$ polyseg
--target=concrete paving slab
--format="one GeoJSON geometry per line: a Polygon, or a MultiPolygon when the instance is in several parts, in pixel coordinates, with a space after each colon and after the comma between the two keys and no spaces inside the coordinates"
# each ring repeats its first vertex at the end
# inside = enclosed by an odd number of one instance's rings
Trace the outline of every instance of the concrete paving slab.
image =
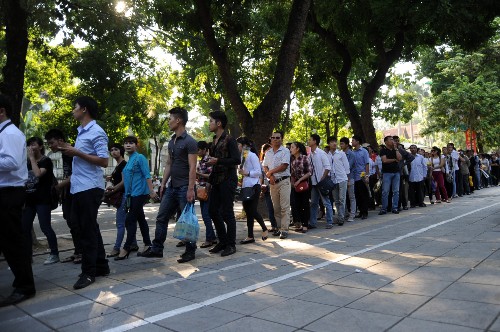
{"type": "Polygon", "coordinates": [[[472,301],[496,304],[500,305],[500,287],[493,285],[474,284],[461,282],[456,282],[442,292],[437,296],[440,298],[455,299],[457,300],[472,301]]]}
{"type": "Polygon", "coordinates": [[[460,282],[464,282],[481,284],[492,285],[500,286],[500,282],[499,269],[489,268],[482,268],[480,264],[478,267],[469,271],[469,272],[459,279],[460,282]]]}
{"type": "Polygon", "coordinates": [[[302,327],[330,313],[338,308],[338,307],[303,301],[296,299],[290,299],[251,315],[254,317],[265,319],[271,319],[272,321],[291,326],[298,327],[302,327]]]}
{"type": "Polygon", "coordinates": [[[451,332],[477,332],[482,330],[468,327],[461,326],[448,324],[416,319],[410,318],[406,318],[387,331],[394,332],[413,332],[428,331],[451,332]]]}
{"type": "Polygon", "coordinates": [[[285,297],[292,298],[316,288],[318,288],[320,285],[313,282],[291,279],[281,281],[268,286],[263,287],[256,290],[256,292],[285,297]]]}
{"type": "Polygon", "coordinates": [[[347,307],[360,310],[374,312],[396,316],[405,317],[431,298],[430,297],[424,296],[399,293],[393,293],[381,291],[375,291],[347,305],[347,307]]]}
{"type": "Polygon", "coordinates": [[[210,332],[231,332],[235,331],[240,330],[247,332],[260,332],[264,331],[283,332],[289,332],[297,330],[295,327],[288,326],[252,317],[244,317],[227,324],[217,328],[210,330],[210,332]]]}
{"type": "Polygon", "coordinates": [[[366,269],[365,272],[381,275],[394,279],[399,278],[417,269],[414,265],[410,265],[394,264],[386,262],[381,262],[366,269]]]}
{"type": "Polygon", "coordinates": [[[153,300],[134,305],[121,309],[122,312],[141,318],[147,318],[169,311],[193,304],[194,303],[183,299],[171,296],[162,295],[161,299],[154,301],[153,300]]]}
{"type": "Polygon", "coordinates": [[[394,281],[383,287],[379,290],[395,293],[412,294],[416,295],[431,296],[435,296],[441,292],[452,283],[452,281],[432,280],[427,280],[419,278],[415,278],[410,275],[408,275],[394,281]]]}
{"type": "Polygon", "coordinates": [[[146,325],[134,328],[128,331],[135,332],[160,332],[173,331],[164,327],[156,325],[157,324],[148,324],[146,325]]]}
{"type": "Polygon", "coordinates": [[[409,317],[413,318],[453,324],[475,328],[486,329],[494,320],[500,311],[500,305],[482,303],[480,304],[476,302],[434,298],[416,311],[409,317]]]}
{"type": "Polygon", "coordinates": [[[185,332],[198,331],[207,331],[219,327],[243,317],[241,314],[236,313],[213,307],[209,306],[196,310],[196,312],[189,312],[156,322],[156,324],[179,332],[187,331],[185,332]]]}
{"type": "Polygon", "coordinates": [[[54,331],[54,330],[33,317],[29,317],[29,316],[22,320],[14,320],[2,321],[1,325],[0,330],[4,331],[13,332],[19,332],[34,331],[41,332],[50,331],[54,331]]]}
{"type": "Polygon", "coordinates": [[[329,284],[350,287],[372,290],[376,290],[390,283],[393,279],[384,276],[363,272],[359,273],[356,273],[340,279],[334,281],[329,284]]]}
{"type": "Polygon", "coordinates": [[[500,315],[491,326],[489,329],[489,331],[500,332],[500,315]]]}
{"type": "Polygon", "coordinates": [[[222,309],[238,313],[245,315],[251,315],[255,313],[266,309],[272,306],[287,300],[287,298],[263,293],[255,292],[255,291],[239,295],[217,303],[213,304],[213,306],[222,309]]]}
{"type": "Polygon", "coordinates": [[[303,294],[296,297],[296,299],[318,303],[335,306],[342,307],[363,297],[371,293],[370,290],[347,287],[332,285],[325,285],[321,287],[308,292],[303,294]]]}
{"type": "Polygon", "coordinates": [[[402,318],[393,316],[347,308],[342,308],[330,314],[329,314],[310,324],[305,326],[305,330],[319,332],[329,331],[342,332],[351,332],[384,331],[402,318]]]}
{"type": "Polygon", "coordinates": [[[175,296],[181,294],[198,290],[206,289],[212,285],[207,283],[201,282],[194,280],[187,279],[180,282],[166,285],[159,287],[151,288],[150,291],[167,295],[175,296]]]}
{"type": "Polygon", "coordinates": [[[98,317],[116,312],[116,310],[110,307],[96,303],[92,303],[74,308],[70,308],[66,310],[54,312],[40,317],[38,319],[47,325],[55,329],[59,329],[65,326],[72,325],[76,323],[86,321],[93,318],[98,317]]]}
{"type": "Polygon", "coordinates": [[[428,266],[449,267],[455,267],[472,268],[479,264],[483,259],[479,258],[474,258],[470,257],[466,258],[462,257],[450,257],[449,255],[443,256],[436,259],[428,263],[428,266]]]}
{"type": "Polygon", "coordinates": [[[348,271],[343,271],[327,270],[322,268],[303,274],[295,280],[308,281],[313,282],[321,285],[330,283],[341,278],[345,277],[354,273],[353,271],[347,272],[348,271]]]}
{"type": "Polygon", "coordinates": [[[425,265],[427,266],[422,266],[415,270],[407,276],[416,280],[420,279],[427,280],[437,280],[454,281],[456,280],[468,272],[471,268],[463,267],[445,267],[433,266],[425,265]]]}
{"type": "Polygon", "coordinates": [[[75,324],[58,329],[59,331],[64,332],[84,331],[95,332],[103,331],[109,329],[114,328],[121,325],[134,322],[139,320],[139,318],[118,311],[116,312],[86,320],[75,324]]]}

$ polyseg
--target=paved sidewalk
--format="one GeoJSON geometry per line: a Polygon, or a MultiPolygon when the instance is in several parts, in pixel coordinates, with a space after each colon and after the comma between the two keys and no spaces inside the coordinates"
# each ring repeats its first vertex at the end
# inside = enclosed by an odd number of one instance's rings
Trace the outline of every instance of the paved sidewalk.
{"type": "MultiPolygon", "coordinates": [[[[123,261],[110,261],[111,274],[107,277],[100,277],[89,287],[76,291],[71,288],[80,272],[79,266],[70,263],[43,266],[44,255],[36,256],[33,266],[38,296],[15,306],[0,308],[0,331],[237,331],[500,331],[500,186],[481,190],[470,196],[456,199],[450,204],[444,203],[383,216],[372,210],[367,220],[353,222],[328,230],[324,229],[324,221],[319,223],[319,228],[304,234],[291,233],[286,241],[271,237],[265,242],[258,240],[255,244],[237,245],[237,254],[226,258],[211,254],[205,249],[197,249],[197,259],[187,264],[175,263],[183,248],[175,248],[171,224],[163,259],[148,259],[135,256],[123,261]]],[[[11,292],[12,275],[5,262],[0,262],[0,294],[6,295],[11,292]]],[[[106,244],[114,243],[115,232],[107,231],[102,233],[106,244]]],[[[238,241],[246,236],[246,223],[238,223],[238,241]]],[[[154,220],[150,220],[150,232],[154,235],[154,220]]],[[[153,218],[156,207],[152,207],[148,217],[153,218]]]]}

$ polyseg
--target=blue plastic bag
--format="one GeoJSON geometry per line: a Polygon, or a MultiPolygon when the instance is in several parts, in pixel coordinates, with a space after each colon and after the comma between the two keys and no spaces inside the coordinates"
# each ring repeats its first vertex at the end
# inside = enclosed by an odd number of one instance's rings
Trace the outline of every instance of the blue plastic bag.
{"type": "Polygon", "coordinates": [[[194,203],[190,203],[188,202],[185,207],[174,228],[173,237],[182,241],[189,242],[196,242],[198,238],[199,232],[200,227],[198,221],[195,211],[194,203]]]}

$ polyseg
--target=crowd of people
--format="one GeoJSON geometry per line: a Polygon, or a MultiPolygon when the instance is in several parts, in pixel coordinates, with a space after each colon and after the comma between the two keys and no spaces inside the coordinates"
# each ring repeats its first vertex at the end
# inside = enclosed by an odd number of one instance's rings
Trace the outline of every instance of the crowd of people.
{"type": "MultiPolygon", "coordinates": [[[[284,143],[284,132],[275,131],[258,152],[252,141],[246,137],[233,138],[226,130],[228,120],[224,112],[214,111],[209,114],[209,129],[214,134],[213,142],[197,141],[186,131],[188,111],[178,107],[170,109],[168,125],[173,134],[168,143],[168,153],[161,181],[151,177],[146,157],[137,152],[139,141],[135,136],[127,136],[122,142],[109,145],[107,134],[96,122],[97,102],[89,97],[80,97],[74,102],[73,116],[80,124],[74,146],[66,143],[64,134],[58,129],[50,129],[44,137],[48,148],[63,154],[63,179],[58,182],[54,177],[52,160],[45,156],[43,139],[37,137],[27,138],[11,123],[12,106],[7,97],[0,95],[0,212],[5,229],[0,234],[0,247],[15,277],[12,294],[0,302],[0,306],[15,304],[34,296],[36,292],[32,269],[32,250],[31,233],[35,215],[51,249],[44,263],[71,262],[81,265],[81,272],[73,288],[79,290],[95,282],[96,277],[109,275],[110,271],[108,257],[123,261],[134,251],[142,258],[162,258],[168,224],[188,204],[198,199],[206,233],[200,248],[209,248],[210,253],[228,257],[236,252],[236,223],[234,204],[238,186],[247,224],[247,236],[238,243],[243,246],[255,243],[254,221],[260,225],[260,239],[265,242],[270,235],[284,239],[289,238],[290,226],[296,233],[305,233],[318,227],[318,220],[325,218],[327,229],[360,219],[367,219],[370,211],[380,206],[379,216],[390,212],[396,214],[409,208],[425,207],[424,198],[428,195],[430,204],[446,202],[491,185],[498,185],[500,166],[498,155],[475,155],[473,151],[456,149],[453,142],[442,148],[434,147],[428,152],[413,145],[407,151],[396,136],[386,136],[382,146],[373,147],[363,143],[361,137],[343,138],[329,137],[323,149],[319,135],[311,134],[306,146],[300,142],[284,143]],[[74,254],[60,261],[56,234],[51,226],[51,211],[54,207],[54,191],[59,194],[64,218],[70,230],[74,246],[74,254]],[[103,200],[116,207],[116,241],[111,251],[106,254],[97,220],[98,210],[103,200]],[[142,208],[149,200],[160,201],[153,239],[142,208]],[[108,179],[113,184],[105,189],[103,167],[107,167],[109,154],[115,159],[117,165],[108,179]],[[271,225],[269,229],[257,207],[261,198],[265,202],[271,225]],[[138,223],[144,247],[140,250],[136,239],[138,223]]],[[[181,264],[195,259],[197,242],[180,241],[176,246],[186,248],[177,261],[181,264]]]]}

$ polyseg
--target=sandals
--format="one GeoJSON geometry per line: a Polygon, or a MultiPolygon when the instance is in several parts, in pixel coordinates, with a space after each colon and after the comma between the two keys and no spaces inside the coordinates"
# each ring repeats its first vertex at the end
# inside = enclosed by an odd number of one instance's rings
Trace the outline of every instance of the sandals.
{"type": "Polygon", "coordinates": [[[200,248],[207,248],[211,247],[216,244],[217,244],[217,241],[215,240],[213,241],[205,241],[202,245],[201,243],[200,248]]]}

